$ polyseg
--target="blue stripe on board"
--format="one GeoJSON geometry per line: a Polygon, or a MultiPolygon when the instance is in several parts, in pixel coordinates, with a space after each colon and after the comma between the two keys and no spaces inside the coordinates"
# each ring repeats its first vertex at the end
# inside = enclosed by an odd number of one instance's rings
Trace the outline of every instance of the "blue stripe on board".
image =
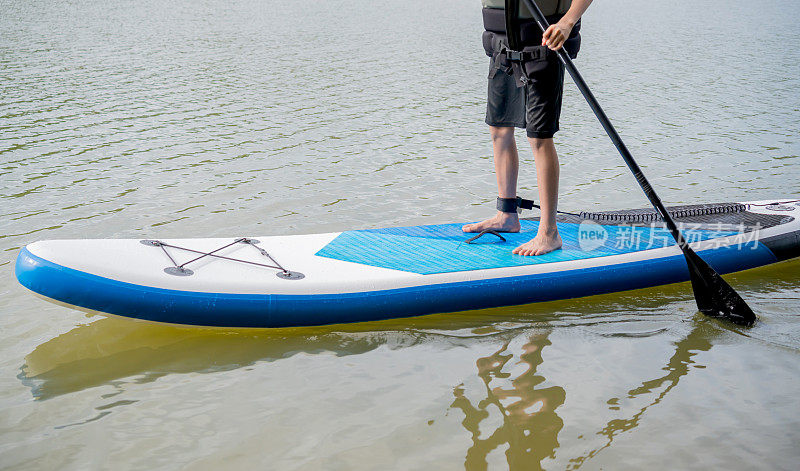
{"type": "MultiPolygon", "coordinates": [[[[688,280],[688,272],[684,258],[680,255],[638,262],[542,274],[421,286],[378,291],[334,294],[280,295],[238,294],[191,292],[148,287],[113,280],[61,266],[38,257],[23,249],[17,258],[16,275],[20,283],[35,292],[67,304],[123,316],[161,322],[195,325],[235,327],[282,327],[357,322],[548,301],[642,288],[688,280]]],[[[773,253],[760,243],[754,248],[738,249],[732,246],[700,253],[718,272],[725,273],[752,268],[778,261],[773,253]]]]}
{"type": "MultiPolygon", "coordinates": [[[[461,230],[462,224],[450,224],[347,231],[342,233],[319,251],[315,255],[349,262],[422,274],[431,274],[528,265],[602,257],[674,245],[674,241],[667,229],[657,228],[591,224],[558,223],[563,243],[562,249],[542,256],[530,257],[511,254],[512,249],[533,238],[538,230],[538,222],[523,220],[520,233],[503,233],[508,242],[504,243],[489,233],[471,245],[462,242],[475,234],[466,234],[461,230]],[[586,238],[594,235],[605,236],[604,243],[596,247],[586,238]]],[[[737,234],[732,231],[690,230],[684,230],[684,236],[691,242],[737,234]]]]}

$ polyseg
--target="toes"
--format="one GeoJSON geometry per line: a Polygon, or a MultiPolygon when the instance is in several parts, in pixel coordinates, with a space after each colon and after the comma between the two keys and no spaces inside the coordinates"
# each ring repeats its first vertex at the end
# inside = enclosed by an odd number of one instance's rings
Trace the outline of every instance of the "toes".
{"type": "Polygon", "coordinates": [[[516,248],[512,253],[524,256],[534,256],[546,253],[545,251],[540,248],[536,246],[530,246],[527,244],[525,244],[516,248]]]}
{"type": "Polygon", "coordinates": [[[531,253],[531,249],[523,245],[514,250],[513,254],[514,253],[524,256],[529,256],[531,253]]]}
{"type": "Polygon", "coordinates": [[[553,246],[539,243],[534,239],[515,248],[511,253],[524,256],[539,256],[544,255],[559,249],[561,245],[553,246]]]}
{"type": "Polygon", "coordinates": [[[514,254],[522,255],[523,256],[527,256],[530,254],[531,250],[530,242],[527,242],[515,248],[512,252],[514,254]]]}

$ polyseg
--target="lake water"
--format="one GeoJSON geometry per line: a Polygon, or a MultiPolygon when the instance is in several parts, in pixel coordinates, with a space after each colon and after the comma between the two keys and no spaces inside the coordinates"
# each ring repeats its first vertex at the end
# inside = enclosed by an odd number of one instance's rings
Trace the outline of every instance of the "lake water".
{"type": "MultiPolygon", "coordinates": [[[[478,0],[379,2],[365,0],[310,2],[0,1],[0,468],[17,469],[468,469],[795,469],[800,455],[800,264],[797,260],[727,277],[757,311],[762,322],[747,331],[697,315],[689,286],[681,285],[561,302],[371,323],[295,329],[241,330],[174,327],[85,314],[38,300],[15,282],[12,265],[20,247],[35,240],[60,238],[270,235],[474,220],[492,214],[495,186],[484,114],[487,61],[480,43],[481,20],[478,0]]],[[[662,198],[669,204],[800,197],[800,2],[666,2],[596,1],[583,20],[583,48],[576,63],[662,198]]],[[[569,79],[557,142],[562,164],[561,208],[601,210],[648,206],[646,200],[569,79]]],[[[520,195],[535,197],[535,174],[529,150],[524,152],[520,195]]]]}

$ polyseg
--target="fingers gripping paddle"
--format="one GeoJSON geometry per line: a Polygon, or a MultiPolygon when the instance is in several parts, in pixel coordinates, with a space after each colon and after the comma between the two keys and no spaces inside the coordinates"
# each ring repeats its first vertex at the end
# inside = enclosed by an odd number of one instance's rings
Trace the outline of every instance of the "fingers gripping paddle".
{"type": "MultiPolygon", "coordinates": [[[[692,250],[678,229],[674,221],[635,161],[574,64],[562,47],[557,52],[559,58],[621,155],[647,197],[662,218],[686,258],[697,305],[700,311],[707,316],[723,318],[740,325],[749,326],[755,322],[756,316],[739,294],[711,267],[692,250]]],[[[523,0],[543,32],[549,27],[547,20],[536,4],[531,0],[523,0]]]]}

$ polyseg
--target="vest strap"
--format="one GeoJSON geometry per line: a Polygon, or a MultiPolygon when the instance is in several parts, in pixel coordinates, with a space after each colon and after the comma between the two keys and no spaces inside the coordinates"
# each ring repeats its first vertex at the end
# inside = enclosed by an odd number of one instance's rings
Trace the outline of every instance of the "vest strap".
{"type": "Polygon", "coordinates": [[[489,78],[493,78],[497,71],[502,71],[514,77],[517,87],[522,87],[526,85],[529,80],[529,75],[525,72],[526,64],[530,67],[535,63],[542,64],[547,61],[549,55],[556,54],[542,46],[529,47],[528,50],[518,51],[510,49],[501,45],[501,49],[492,55],[492,67],[490,73],[489,78]]]}

